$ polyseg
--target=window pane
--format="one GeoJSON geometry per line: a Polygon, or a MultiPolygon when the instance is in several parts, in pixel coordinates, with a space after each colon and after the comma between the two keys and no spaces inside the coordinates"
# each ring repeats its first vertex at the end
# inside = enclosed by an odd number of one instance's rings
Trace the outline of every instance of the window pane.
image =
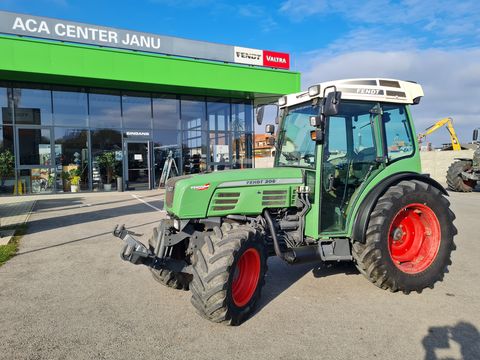
{"type": "Polygon", "coordinates": [[[19,175],[18,180],[20,185],[18,187],[18,194],[26,194],[47,193],[53,191],[55,175],[55,168],[34,168],[32,169],[24,169],[19,171],[19,175]]]}
{"type": "Polygon", "coordinates": [[[12,112],[10,108],[9,109],[9,104],[8,99],[9,89],[8,89],[4,87],[0,87],[0,125],[3,124],[12,124],[11,116],[12,112]]]}
{"type": "Polygon", "coordinates": [[[407,117],[407,113],[403,105],[383,105],[383,113],[382,117],[385,130],[388,152],[388,158],[393,159],[408,156],[413,153],[414,146],[407,117]]]}
{"type": "Polygon", "coordinates": [[[114,130],[108,130],[104,129],[91,132],[92,150],[92,174],[93,190],[99,190],[103,189],[103,184],[111,184],[115,189],[116,185],[115,178],[123,175],[122,156],[122,141],[121,132],[114,130]],[[112,156],[114,160],[111,163],[112,156]]]}
{"type": "Polygon", "coordinates": [[[233,168],[239,168],[252,167],[253,147],[253,137],[252,133],[253,123],[253,108],[250,102],[246,103],[238,100],[232,100],[232,119],[231,123],[232,133],[232,163],[233,168]]]}
{"type": "Polygon", "coordinates": [[[109,128],[121,128],[121,111],[120,96],[112,93],[95,93],[89,94],[90,118],[90,127],[109,128]]]}
{"type": "Polygon", "coordinates": [[[49,125],[52,123],[52,106],[51,90],[14,88],[13,91],[13,95],[15,111],[15,120],[16,124],[49,125]]]}
{"type": "Polygon", "coordinates": [[[180,101],[175,98],[164,96],[166,97],[153,97],[153,125],[154,129],[160,129],[173,130],[180,129],[180,101]]]}
{"type": "Polygon", "coordinates": [[[209,131],[230,131],[230,104],[227,102],[220,102],[208,101],[207,104],[207,112],[209,124],[209,131]]]}
{"type": "Polygon", "coordinates": [[[13,154],[13,127],[11,126],[0,126],[0,151],[8,150],[12,152],[13,154]]]}
{"type": "Polygon", "coordinates": [[[206,171],[207,167],[206,163],[207,153],[207,147],[206,149],[207,140],[206,121],[205,116],[206,109],[204,101],[199,101],[191,99],[182,99],[181,105],[182,127],[183,131],[182,134],[183,159],[184,173],[197,173],[206,171]]]}
{"type": "MultiPolygon", "coordinates": [[[[252,167],[252,151],[253,147],[252,143],[253,135],[239,132],[234,132],[232,139],[232,168],[236,169],[241,168],[248,168],[252,167]]],[[[271,156],[272,152],[270,146],[267,150],[267,156],[271,156]]]]}
{"type": "Polygon", "coordinates": [[[50,129],[18,129],[20,165],[41,165],[46,166],[51,165],[51,154],[50,133],[50,129]]]}
{"type": "Polygon", "coordinates": [[[53,103],[54,121],[56,125],[85,126],[87,126],[88,108],[87,94],[83,92],[53,91],[53,103]]]}
{"type": "Polygon", "coordinates": [[[162,130],[160,131],[154,131],[154,159],[155,181],[155,187],[159,187],[159,182],[164,168],[170,161],[170,167],[171,169],[168,178],[174,176],[182,175],[181,154],[181,132],[174,130],[162,130]]]}
{"type": "Polygon", "coordinates": [[[232,101],[232,131],[242,132],[252,132],[253,122],[253,106],[249,103],[238,102],[232,101]]]}
{"type": "Polygon", "coordinates": [[[230,153],[230,112],[230,103],[218,99],[218,101],[211,101],[207,102],[207,111],[209,130],[209,154],[210,170],[222,170],[230,168],[230,162],[232,157],[230,153]]]}
{"type": "Polygon", "coordinates": [[[88,145],[88,130],[77,129],[55,128],[55,149],[57,172],[57,190],[67,192],[71,190],[71,181],[74,176],[80,176],[80,182],[79,184],[81,189],[88,189],[89,185],[88,145]]]}
{"type": "Polygon", "coordinates": [[[127,94],[122,96],[122,109],[123,113],[124,127],[135,129],[150,129],[152,125],[152,116],[151,99],[149,95],[137,94],[127,94]]]}

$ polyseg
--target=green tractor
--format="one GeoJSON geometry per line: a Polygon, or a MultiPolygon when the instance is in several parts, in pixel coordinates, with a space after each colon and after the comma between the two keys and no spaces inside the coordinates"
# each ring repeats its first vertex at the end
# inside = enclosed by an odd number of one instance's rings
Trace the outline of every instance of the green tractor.
{"type": "MultiPolygon", "coordinates": [[[[421,86],[415,83],[388,79],[354,79],[323,83],[310,87],[308,91],[281,97],[278,102],[279,110],[274,168],[225,171],[171,178],[166,184],[165,209],[168,215],[154,230],[147,246],[143,245],[124,226],[116,227],[114,235],[126,241],[120,256],[131,263],[147,265],[157,281],[172,288],[191,290],[191,302],[199,314],[208,320],[234,325],[240,324],[254,311],[264,284],[268,257],[275,256],[292,265],[309,262],[352,261],[363,275],[378,287],[407,294],[413,291],[420,292],[443,278],[455,247],[453,238],[456,234],[447,194],[443,187],[421,171],[419,151],[409,105],[418,104],[423,94],[421,86]]],[[[273,134],[275,125],[266,125],[267,132],[273,134]]]]}

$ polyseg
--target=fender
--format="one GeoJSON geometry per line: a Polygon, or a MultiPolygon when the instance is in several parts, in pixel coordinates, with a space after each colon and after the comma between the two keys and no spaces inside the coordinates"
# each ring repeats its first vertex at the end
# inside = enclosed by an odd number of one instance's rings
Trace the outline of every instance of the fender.
{"type": "Polygon", "coordinates": [[[365,236],[370,216],[377,201],[386,191],[389,187],[398,183],[404,180],[419,180],[435,187],[442,193],[448,197],[448,193],[440,183],[431,178],[429,174],[421,174],[410,172],[401,172],[403,173],[398,173],[386,178],[376,185],[376,187],[371,190],[363,202],[360,206],[353,225],[352,240],[355,242],[365,243],[365,236]]]}

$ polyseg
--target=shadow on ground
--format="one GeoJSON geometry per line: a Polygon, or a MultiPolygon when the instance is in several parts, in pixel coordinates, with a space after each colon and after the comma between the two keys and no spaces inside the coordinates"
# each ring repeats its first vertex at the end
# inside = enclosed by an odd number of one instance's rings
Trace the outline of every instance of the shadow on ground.
{"type": "MultiPolygon", "coordinates": [[[[112,230],[107,232],[104,232],[85,237],[80,238],[71,240],[56,244],[35,249],[22,252],[18,252],[15,256],[19,256],[40,251],[46,250],[75,243],[95,238],[97,238],[104,235],[112,234],[112,240],[113,238],[112,230]]],[[[157,221],[153,221],[151,222],[145,223],[129,227],[131,228],[129,229],[133,229],[148,225],[156,224],[159,222],[157,221]]]]}
{"type": "MultiPolygon", "coordinates": [[[[131,215],[145,213],[151,213],[152,209],[142,203],[137,203],[96,210],[100,204],[94,204],[90,205],[83,203],[77,201],[78,206],[68,209],[63,208],[72,205],[72,198],[67,199],[49,200],[42,200],[37,202],[36,211],[41,213],[44,208],[53,209],[53,205],[62,210],[69,211],[69,214],[59,216],[46,219],[34,219],[29,221],[29,234],[51,230],[57,228],[93,222],[121,216],[131,215]],[[76,208],[82,209],[77,213],[71,213],[76,208]],[[50,203],[52,200],[54,204],[50,203]]],[[[101,203],[103,205],[107,205],[121,202],[126,200],[114,201],[101,203]]],[[[162,206],[162,202],[159,201],[159,206],[162,206]]],[[[116,225],[112,223],[112,229],[116,225]]]]}
{"type": "Polygon", "coordinates": [[[255,313],[252,317],[263,309],[272,301],[279,296],[298,281],[304,276],[311,271],[315,278],[321,278],[338,274],[353,275],[358,275],[360,274],[352,262],[326,263],[314,263],[298,265],[288,265],[278,258],[270,257],[268,263],[268,269],[265,286],[262,290],[262,295],[260,299],[255,313]]]}
{"type": "Polygon", "coordinates": [[[428,331],[429,333],[422,341],[425,351],[425,360],[461,359],[466,360],[476,360],[480,359],[480,334],[477,328],[469,322],[459,322],[454,326],[430,327],[428,331]]]}

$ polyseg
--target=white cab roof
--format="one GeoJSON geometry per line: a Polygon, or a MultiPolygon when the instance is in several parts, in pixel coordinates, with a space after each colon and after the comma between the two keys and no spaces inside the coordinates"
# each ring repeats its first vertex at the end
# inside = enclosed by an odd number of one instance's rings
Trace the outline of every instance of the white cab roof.
{"type": "Polygon", "coordinates": [[[325,82],[318,84],[320,90],[318,94],[314,96],[310,96],[308,91],[287,95],[287,104],[280,107],[289,107],[309,100],[315,98],[323,97],[326,88],[325,95],[332,91],[334,85],[342,94],[341,98],[344,100],[361,100],[377,102],[399,103],[410,104],[417,104],[424,95],[421,85],[414,82],[393,79],[375,78],[362,78],[358,79],[348,79],[325,82]]]}

